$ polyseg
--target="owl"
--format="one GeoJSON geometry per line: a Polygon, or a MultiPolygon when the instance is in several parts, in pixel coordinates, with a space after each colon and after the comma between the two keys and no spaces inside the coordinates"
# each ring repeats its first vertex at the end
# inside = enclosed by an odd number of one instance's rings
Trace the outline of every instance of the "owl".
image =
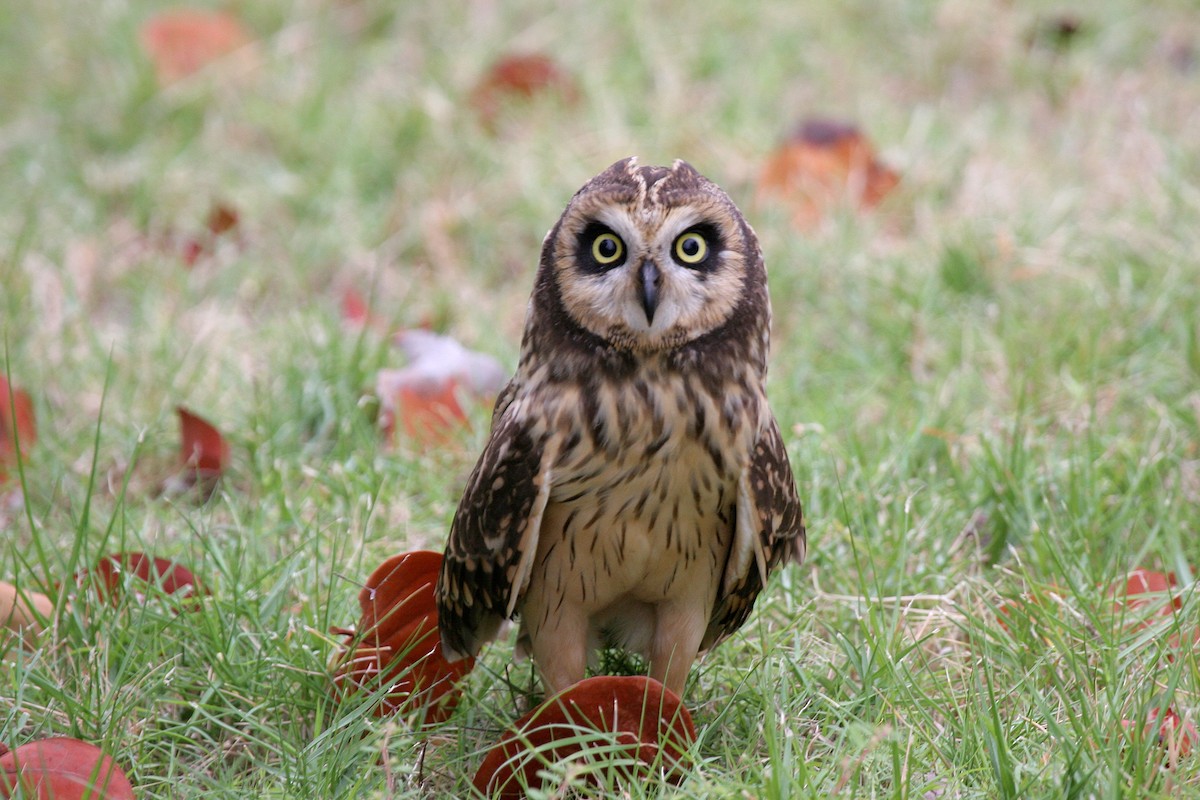
{"type": "Polygon", "coordinates": [[[489,439],[470,477],[454,517],[436,589],[441,643],[449,661],[476,654],[508,618],[519,617],[518,649],[531,655],[548,691],[556,693],[580,680],[600,647],[622,648],[645,657],[650,675],[680,696],[693,661],[744,623],[772,568],[805,557],[805,531],[791,466],[764,391],[771,315],[763,257],[755,234],[726,193],[682,160],[669,167],[643,166],[630,157],[611,166],[580,188],[545,239],[528,309],[518,369],[497,400],[489,439]]]}

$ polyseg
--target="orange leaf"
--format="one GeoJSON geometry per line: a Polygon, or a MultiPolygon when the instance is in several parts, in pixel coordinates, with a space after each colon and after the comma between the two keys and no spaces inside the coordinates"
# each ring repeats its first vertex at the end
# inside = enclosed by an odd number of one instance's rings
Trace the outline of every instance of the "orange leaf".
{"type": "Polygon", "coordinates": [[[439,439],[438,431],[466,423],[467,418],[456,396],[456,382],[452,379],[441,384],[439,388],[429,391],[413,386],[401,386],[396,397],[396,413],[403,424],[405,433],[408,437],[428,442],[439,439]]]}
{"type": "Polygon", "coordinates": [[[519,800],[526,796],[524,787],[541,789],[542,779],[538,774],[546,763],[559,763],[585,752],[589,744],[582,731],[598,732],[597,744],[605,747],[606,758],[614,757],[609,748],[613,735],[624,751],[623,756],[666,772],[666,780],[676,784],[684,777],[680,767],[687,758],[685,750],[697,735],[690,715],[678,697],[655,680],[641,676],[598,676],[581,681],[519,719],[486,756],[473,780],[475,788],[490,799],[519,800]]]}
{"type": "Polygon", "coordinates": [[[47,596],[26,589],[18,590],[16,586],[0,581],[0,628],[7,629],[30,641],[34,641],[43,629],[43,623],[53,615],[55,605],[47,596]]]}
{"type": "Polygon", "coordinates": [[[412,374],[405,370],[382,370],[377,374],[376,390],[380,403],[379,423],[385,435],[391,438],[399,428],[408,439],[427,445],[445,443],[452,429],[466,423],[467,418],[457,398],[456,382],[450,378],[439,381],[409,380],[412,374]]]}
{"type": "Polygon", "coordinates": [[[815,119],[804,122],[790,140],[786,142],[769,158],[762,171],[759,183],[759,198],[778,197],[791,209],[796,225],[811,229],[830,209],[845,205],[864,210],[876,206],[899,182],[899,175],[878,161],[869,143],[854,125],[835,121],[815,119]]]}
{"type": "Polygon", "coordinates": [[[551,58],[541,54],[511,54],[502,57],[490,66],[472,92],[471,101],[485,126],[492,129],[499,112],[506,102],[515,99],[528,99],[545,94],[557,94],[565,103],[572,104],[578,101],[578,90],[571,76],[551,58]]]}
{"type": "Polygon", "coordinates": [[[4,376],[0,374],[0,483],[7,478],[8,469],[16,465],[18,458],[25,459],[36,441],[36,428],[33,405],[30,395],[21,389],[12,387],[4,376]]]}
{"type": "Polygon", "coordinates": [[[0,797],[9,798],[16,792],[23,797],[41,800],[135,800],[133,789],[124,773],[108,755],[92,744],[65,737],[50,738],[28,743],[0,755],[0,797]]]}
{"type": "MultiPolygon", "coordinates": [[[[351,642],[335,656],[334,684],[344,698],[359,690],[385,685],[388,691],[374,711],[376,715],[419,712],[424,723],[445,721],[454,710],[460,694],[458,684],[473,668],[475,661],[472,657],[451,663],[442,655],[434,590],[443,555],[432,551],[413,551],[390,557],[374,570],[359,594],[361,639],[351,642]]],[[[353,636],[353,631],[337,629],[338,633],[353,636]]]]}
{"type": "Polygon", "coordinates": [[[160,84],[165,85],[187,76],[247,45],[252,39],[239,20],[230,13],[181,9],[157,14],[143,24],[140,33],[141,45],[153,64],[160,84]]]}

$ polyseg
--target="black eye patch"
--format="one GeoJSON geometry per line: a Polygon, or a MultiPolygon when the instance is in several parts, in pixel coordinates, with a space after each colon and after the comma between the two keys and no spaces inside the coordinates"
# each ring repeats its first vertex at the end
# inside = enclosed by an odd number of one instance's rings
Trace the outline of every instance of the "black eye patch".
{"type": "Polygon", "coordinates": [[[700,223],[689,228],[680,234],[671,244],[671,256],[679,264],[691,270],[703,273],[710,272],[717,267],[719,254],[723,249],[723,243],[715,226],[708,223],[700,223]]]}
{"type": "Polygon", "coordinates": [[[602,273],[621,266],[627,258],[627,248],[623,240],[608,227],[600,223],[592,222],[585,227],[578,239],[576,253],[576,260],[582,270],[588,273],[602,273]]]}

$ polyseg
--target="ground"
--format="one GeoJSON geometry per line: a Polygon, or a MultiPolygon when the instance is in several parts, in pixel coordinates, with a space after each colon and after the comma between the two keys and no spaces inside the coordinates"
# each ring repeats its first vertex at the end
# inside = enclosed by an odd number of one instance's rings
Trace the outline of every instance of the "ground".
{"type": "Polygon", "coordinates": [[[427,325],[513,368],[540,241],[582,181],[627,154],[655,163],[683,157],[730,192],[761,236],[775,313],[769,394],[784,433],[809,525],[808,561],[773,578],[748,625],[694,669],[686,700],[698,727],[694,767],[676,790],[647,781],[626,788],[633,797],[1156,797],[1200,795],[1200,766],[1145,721],[1158,708],[1200,718],[1193,569],[1200,563],[1200,18],[1188,1],[1100,0],[1072,13],[1038,2],[529,3],[262,2],[225,4],[251,43],[182,79],[160,75],[139,34],[160,7],[140,0],[94,4],[39,3],[0,10],[0,365],[34,400],[38,439],[0,507],[0,580],[45,589],[108,552],[141,549],[188,563],[214,590],[199,611],[177,614],[156,604],[74,605],[31,652],[0,643],[0,743],[64,734],[100,743],[125,767],[141,798],[465,796],[484,751],[540,692],[527,664],[512,665],[509,641],[486,650],[453,717],[429,733],[330,700],[327,664],[339,641],[328,629],[356,620],[358,585],[386,555],[442,545],[463,482],[486,436],[488,408],[467,405],[472,426],[435,443],[381,437],[370,396],[378,370],[404,363],[385,332],[427,325]],[[877,209],[835,208],[800,226],[785,203],[757,192],[762,166],[800,121],[811,116],[854,122],[901,181],[877,209]],[[230,441],[231,463],[212,498],[159,492],[158,475],[178,457],[177,405],[214,421],[230,441]],[[551,55],[573,85],[482,112],[475,88],[495,59],[511,52],[551,55]],[[1180,608],[1145,625],[1109,592],[1135,567],[1176,573],[1180,608]],[[370,303],[371,324],[349,325],[340,310],[349,289],[370,303]],[[220,209],[237,215],[227,231],[211,229],[220,209]]]}

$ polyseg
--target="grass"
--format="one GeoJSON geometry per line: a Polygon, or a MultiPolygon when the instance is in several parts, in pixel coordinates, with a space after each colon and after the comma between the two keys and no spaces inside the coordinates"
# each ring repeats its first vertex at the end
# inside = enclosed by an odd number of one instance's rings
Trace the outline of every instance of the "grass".
{"type": "Polygon", "coordinates": [[[1064,45],[1041,33],[1057,7],[1036,2],[595,4],[262,3],[229,5],[259,37],[246,67],[223,65],[160,91],[136,33],[157,6],[141,0],[76,6],[58,2],[0,8],[0,317],[5,372],[35,397],[38,443],[0,511],[0,579],[43,590],[112,550],[146,550],[187,562],[214,590],[200,612],[177,614],[163,603],[73,606],[33,651],[0,644],[0,742],[67,734],[100,743],[126,768],[141,797],[464,797],[485,749],[540,690],[505,642],[488,650],[452,720],[426,734],[329,699],[327,663],[337,643],[328,628],[355,620],[358,585],[386,555],[442,544],[461,486],[486,435],[487,409],[473,411],[473,429],[438,450],[384,446],[362,401],[376,371],[400,358],[378,334],[347,331],[337,312],[342,289],[356,286],[388,326],[433,325],[513,366],[540,239],[583,180],[631,152],[652,163],[684,157],[727,189],[758,229],[770,268],[775,318],[770,395],[789,445],[809,523],[809,562],[772,580],[748,626],[694,669],[686,700],[698,726],[694,768],[676,790],[648,782],[625,787],[626,796],[944,798],[1200,796],[1196,757],[1169,753],[1141,724],[1155,707],[1200,719],[1200,664],[1169,639],[1200,624],[1193,580],[1200,512],[1200,121],[1195,59],[1200,27],[1190,3],[1101,0],[1080,13],[1081,32],[1064,45]],[[754,199],[757,169],[788,129],[808,113],[856,120],[904,180],[877,214],[832,214],[816,231],[796,231],[784,210],[754,199]],[[549,100],[511,108],[489,134],[467,103],[473,82],[496,56],[512,49],[549,51],[578,79],[582,101],[574,108],[549,100]],[[209,502],[155,496],[152,476],[178,449],[173,408],[181,403],[216,422],[233,443],[232,471],[209,502]],[[1137,566],[1176,572],[1183,607],[1145,629],[1113,610],[1106,588],[1137,566]],[[237,209],[239,227],[189,271],[172,243],[201,232],[215,203],[237,209]]]}

